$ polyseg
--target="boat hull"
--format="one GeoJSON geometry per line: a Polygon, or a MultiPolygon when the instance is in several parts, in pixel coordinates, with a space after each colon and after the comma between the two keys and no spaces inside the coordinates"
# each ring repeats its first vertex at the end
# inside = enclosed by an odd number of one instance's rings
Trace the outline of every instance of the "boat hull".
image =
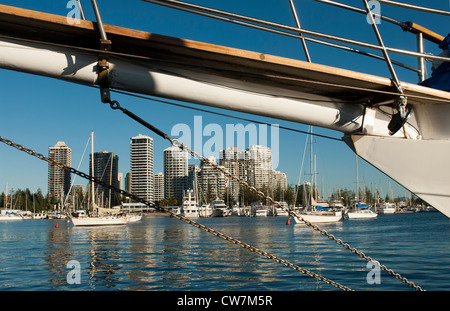
{"type": "Polygon", "coordinates": [[[200,217],[200,208],[192,208],[192,207],[188,209],[183,211],[183,216],[189,218],[196,218],[200,217]]]}
{"type": "Polygon", "coordinates": [[[71,218],[71,221],[74,226],[102,226],[121,225],[125,225],[128,221],[129,220],[125,217],[84,217],[80,218],[71,218]]]}
{"type": "Polygon", "coordinates": [[[212,212],[212,217],[224,217],[228,216],[228,212],[224,209],[218,208],[214,208],[212,212]]]}
{"type": "Polygon", "coordinates": [[[255,216],[260,217],[266,217],[268,215],[268,211],[266,209],[262,209],[260,210],[256,210],[255,215],[255,216]]]}
{"type": "Polygon", "coordinates": [[[383,209],[378,209],[377,212],[381,214],[394,214],[395,212],[395,208],[381,208],[383,209]]]}
{"type": "Polygon", "coordinates": [[[372,219],[377,217],[377,214],[371,211],[365,212],[360,211],[358,212],[348,212],[347,215],[349,219],[372,219]]]}
{"type": "MultiPolygon", "coordinates": [[[[331,223],[340,221],[342,217],[342,213],[340,212],[337,212],[333,213],[319,213],[303,214],[299,214],[300,217],[307,221],[311,223],[331,223]]],[[[294,217],[296,224],[303,224],[306,223],[302,220],[296,217],[294,217]]]]}
{"type": "Polygon", "coordinates": [[[16,215],[1,215],[0,217],[0,221],[12,221],[21,220],[24,219],[20,216],[16,215]]]}
{"type": "Polygon", "coordinates": [[[126,218],[128,223],[131,222],[136,222],[140,220],[141,220],[142,216],[140,215],[134,215],[130,216],[127,216],[126,218]]]}

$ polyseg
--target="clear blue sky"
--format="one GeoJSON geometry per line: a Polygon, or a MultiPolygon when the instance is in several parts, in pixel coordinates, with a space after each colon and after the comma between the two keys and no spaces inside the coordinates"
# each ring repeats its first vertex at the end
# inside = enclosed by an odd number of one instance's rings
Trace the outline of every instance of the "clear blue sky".
{"type": "MultiPolygon", "coordinates": [[[[129,138],[138,134],[146,134],[154,138],[154,174],[163,171],[162,151],[169,146],[168,142],[151,133],[122,114],[111,110],[100,102],[98,90],[52,79],[4,70],[0,70],[1,94],[0,135],[44,154],[48,154],[48,147],[64,140],[72,150],[72,167],[77,167],[92,129],[95,133],[95,151],[111,151],[119,156],[119,171],[125,173],[129,172],[129,138]]],[[[286,57],[305,60],[299,40],[209,19],[139,1],[97,0],[104,23],[244,49],[286,57]]],[[[295,0],[303,28],[373,43],[377,43],[371,28],[365,21],[365,16],[309,0],[295,0]]],[[[316,137],[317,168],[319,184],[325,184],[325,195],[338,186],[355,189],[355,156],[344,143],[316,137]]],[[[0,143],[0,192],[4,191],[7,181],[10,189],[29,188],[33,191],[40,188],[47,193],[47,163],[0,143]]],[[[113,98],[154,125],[169,133],[176,123],[185,123],[193,128],[194,116],[202,115],[203,126],[212,123],[220,124],[224,130],[227,123],[241,123],[236,120],[151,102],[113,93],[113,98]]],[[[245,0],[211,1],[201,0],[191,2],[289,25],[295,25],[288,0],[245,0]]],[[[380,61],[310,43],[309,48],[313,62],[389,77],[385,64],[380,61]]],[[[295,184],[298,180],[306,135],[280,130],[280,164],[276,169],[286,173],[288,177],[288,183],[295,184]]],[[[445,36],[449,31],[448,18],[389,6],[381,5],[381,13],[402,21],[413,21],[445,36]]],[[[416,45],[415,36],[404,32],[396,26],[383,22],[379,26],[386,46],[415,50],[416,45]]],[[[61,15],[68,15],[67,1],[11,1],[1,3],[61,15]]],[[[359,159],[359,180],[369,187],[376,185],[386,195],[389,178],[364,161],[359,159]]],[[[231,114],[270,123],[306,130],[309,126],[231,112],[231,114]]],[[[446,10],[450,9],[448,0],[424,1],[407,2],[446,10]]],[[[401,81],[417,83],[417,74],[397,67],[397,73],[401,81]]],[[[391,55],[392,59],[416,66],[416,59],[398,55],[391,55]]],[[[88,20],[95,20],[89,1],[82,1],[88,20]]],[[[315,132],[341,138],[340,133],[315,127],[315,132]]],[[[405,190],[391,180],[392,187],[395,195],[405,195],[405,190]]],[[[441,52],[434,44],[426,42],[426,52],[437,54],[441,52]]],[[[87,155],[79,169],[88,172],[87,155]]],[[[347,0],[347,4],[362,7],[361,1],[347,0]]],[[[76,184],[86,184],[85,180],[77,177],[76,184]]],[[[302,171],[307,173],[309,169],[306,163],[302,171]]],[[[301,179],[310,179],[304,174],[301,179]]]]}

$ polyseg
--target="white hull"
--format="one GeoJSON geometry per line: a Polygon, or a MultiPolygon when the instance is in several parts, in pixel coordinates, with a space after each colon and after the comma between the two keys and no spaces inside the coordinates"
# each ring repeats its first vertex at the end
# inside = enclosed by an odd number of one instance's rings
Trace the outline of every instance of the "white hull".
{"type": "Polygon", "coordinates": [[[125,217],[127,218],[127,222],[129,223],[132,222],[136,222],[140,220],[141,220],[142,216],[140,215],[134,215],[130,216],[125,217]]]}
{"type": "Polygon", "coordinates": [[[210,205],[212,209],[212,216],[215,217],[225,217],[231,215],[231,210],[225,205],[224,201],[220,199],[215,199],[217,200],[212,201],[211,205],[210,205]]]}
{"type": "Polygon", "coordinates": [[[377,210],[378,213],[383,214],[394,214],[395,212],[395,208],[381,208],[377,210]]]}
{"type": "Polygon", "coordinates": [[[23,218],[21,216],[9,214],[7,215],[0,215],[0,221],[7,221],[22,220],[23,218]]]}
{"type": "Polygon", "coordinates": [[[127,223],[129,218],[125,217],[82,217],[80,218],[71,218],[71,221],[74,226],[99,226],[118,225],[123,225],[127,223]]]}
{"type": "Polygon", "coordinates": [[[183,215],[184,217],[191,218],[195,218],[200,217],[200,209],[198,208],[193,208],[191,207],[190,209],[184,210],[183,215]]]}
{"type": "Polygon", "coordinates": [[[194,212],[192,213],[186,213],[185,212],[184,217],[191,218],[196,218],[200,217],[200,213],[198,212],[194,212]]]}
{"type": "Polygon", "coordinates": [[[229,214],[227,210],[220,208],[214,208],[212,212],[212,217],[225,217],[229,215],[227,214],[229,214]]]}
{"type": "Polygon", "coordinates": [[[372,219],[377,217],[377,214],[370,210],[363,210],[365,211],[348,212],[347,215],[349,219],[372,219]]]}
{"type": "Polygon", "coordinates": [[[209,204],[205,205],[202,205],[199,210],[199,216],[202,217],[212,217],[212,209],[209,204]]]}
{"type": "Polygon", "coordinates": [[[267,216],[268,212],[267,209],[259,209],[261,210],[256,210],[255,215],[255,216],[260,217],[262,217],[267,216]]]}
{"type": "MultiPolygon", "coordinates": [[[[305,220],[311,223],[329,223],[338,222],[342,217],[342,213],[340,212],[330,212],[322,213],[317,213],[299,214],[299,216],[303,218],[305,220]]],[[[301,220],[296,217],[294,217],[295,222],[298,224],[304,224],[304,221],[301,220]]]]}
{"type": "Polygon", "coordinates": [[[289,216],[288,212],[283,209],[277,208],[276,211],[275,216],[289,216]]]}

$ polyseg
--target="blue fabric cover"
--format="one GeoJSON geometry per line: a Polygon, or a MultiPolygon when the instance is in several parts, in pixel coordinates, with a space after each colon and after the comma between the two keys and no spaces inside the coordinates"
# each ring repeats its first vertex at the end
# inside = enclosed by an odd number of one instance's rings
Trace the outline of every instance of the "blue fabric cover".
{"type": "MultiPolygon", "coordinates": [[[[450,91],[450,62],[442,62],[432,73],[431,78],[427,79],[420,83],[420,85],[445,91],[450,91]]],[[[450,34],[448,34],[446,38],[440,43],[439,48],[445,51],[450,49],[450,34]]]]}

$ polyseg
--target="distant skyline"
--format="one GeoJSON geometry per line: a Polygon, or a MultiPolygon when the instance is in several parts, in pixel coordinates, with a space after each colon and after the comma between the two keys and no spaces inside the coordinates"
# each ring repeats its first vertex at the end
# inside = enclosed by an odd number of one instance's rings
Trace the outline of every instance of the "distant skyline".
{"type": "MultiPolygon", "coordinates": [[[[148,135],[154,139],[154,173],[163,172],[163,150],[169,147],[169,143],[118,112],[101,103],[98,89],[69,83],[57,80],[0,69],[2,115],[0,119],[0,136],[4,137],[47,156],[49,147],[63,140],[72,150],[72,166],[77,169],[91,131],[95,134],[95,152],[105,151],[114,152],[119,158],[119,171],[125,175],[130,169],[130,138],[139,134],[148,135]]],[[[305,60],[299,40],[213,20],[139,1],[97,0],[104,23],[166,35],[223,45],[291,58],[305,60]]],[[[304,28],[376,44],[376,39],[364,16],[310,0],[296,0],[296,4],[301,23],[304,28]]],[[[112,97],[129,110],[169,134],[177,124],[184,124],[194,130],[196,117],[202,116],[203,132],[208,124],[216,124],[225,132],[227,124],[246,126],[253,123],[128,96],[113,92],[112,97]]],[[[313,142],[317,160],[318,184],[325,186],[325,196],[339,187],[355,190],[356,178],[355,154],[342,142],[316,137],[313,142]]],[[[4,192],[7,181],[9,190],[29,188],[32,192],[40,188],[47,194],[47,163],[0,143],[0,192],[4,192]]],[[[276,169],[287,174],[288,185],[309,180],[309,156],[307,152],[301,169],[307,135],[279,129],[279,162],[276,169]]],[[[242,1],[233,0],[216,2],[197,0],[191,2],[289,25],[295,25],[288,1],[273,0],[263,1],[250,0],[242,1]]],[[[384,62],[315,44],[307,43],[313,62],[382,76],[391,77],[384,62]]],[[[381,13],[402,21],[413,21],[445,36],[449,31],[442,26],[448,25],[448,18],[385,5],[381,5],[381,13]]],[[[370,188],[382,188],[384,198],[391,183],[395,197],[407,194],[405,189],[363,160],[358,159],[359,182],[370,188]]],[[[403,31],[399,28],[382,21],[379,26],[385,45],[412,50],[416,50],[416,39],[414,35],[403,31]]],[[[6,0],[3,4],[21,7],[65,16],[70,12],[66,7],[67,2],[20,0],[6,0]]],[[[182,103],[191,106],[300,130],[308,131],[307,125],[182,103]]],[[[417,73],[396,67],[397,74],[402,81],[417,83],[417,73]]],[[[448,0],[429,2],[410,0],[409,3],[432,6],[444,10],[450,9],[448,0]]],[[[417,67],[417,60],[410,57],[392,54],[390,58],[417,67]]],[[[341,138],[342,134],[331,130],[314,128],[315,133],[341,138]]],[[[89,1],[82,1],[87,19],[95,20],[89,1]]],[[[434,43],[425,42],[425,52],[436,54],[441,52],[434,43]]],[[[88,173],[89,149],[85,155],[79,169],[88,173]]],[[[75,184],[87,184],[80,177],[76,177],[75,184]]],[[[350,5],[361,6],[360,1],[349,1],[350,5]]],[[[190,159],[188,164],[199,164],[196,160],[190,159]]],[[[212,136],[203,134],[204,142],[212,136]]],[[[224,140],[223,148],[230,147],[224,140]]]]}

